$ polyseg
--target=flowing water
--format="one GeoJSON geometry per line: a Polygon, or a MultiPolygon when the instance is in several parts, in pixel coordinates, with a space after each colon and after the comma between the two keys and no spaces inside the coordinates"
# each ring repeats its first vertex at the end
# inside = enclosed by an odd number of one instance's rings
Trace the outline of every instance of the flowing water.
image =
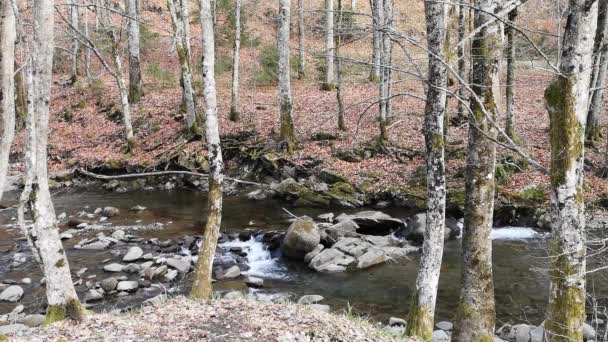
{"type": "MultiPolygon", "coordinates": [[[[320,294],[326,298],[324,302],[336,310],[348,308],[359,314],[383,321],[390,316],[405,317],[414,286],[419,259],[418,254],[405,261],[378,266],[364,271],[335,274],[322,274],[311,271],[303,263],[285,260],[267,251],[262,243],[253,239],[249,241],[231,241],[223,244],[224,247],[242,247],[248,249],[249,274],[264,278],[265,287],[257,291],[264,294],[291,293],[293,300],[304,294],[320,294]]],[[[162,229],[134,232],[139,236],[177,239],[186,235],[199,235],[206,215],[206,194],[184,190],[112,193],[101,190],[68,190],[53,196],[56,212],[74,215],[83,210],[90,212],[99,207],[112,206],[121,209],[121,214],[108,220],[111,226],[162,224],[162,229]],[[147,207],[146,211],[138,212],[128,211],[135,205],[147,207]]],[[[530,228],[496,228],[492,235],[497,316],[499,322],[528,320],[534,323],[540,323],[548,289],[548,280],[546,275],[545,238],[530,228]]],[[[258,230],[285,230],[289,225],[290,215],[284,210],[285,204],[272,200],[254,201],[241,197],[225,197],[222,229],[223,233],[238,232],[246,228],[258,230]]],[[[26,294],[22,300],[28,311],[40,310],[44,301],[44,288],[38,284],[42,275],[23,242],[18,243],[29,262],[12,269],[8,267],[16,250],[6,252],[20,236],[14,225],[15,210],[5,210],[0,213],[0,280],[32,278],[32,285],[22,285],[26,294]]],[[[460,240],[446,241],[437,305],[438,319],[452,319],[457,306],[460,287],[460,240]]],[[[73,273],[84,267],[88,268],[83,280],[98,281],[109,276],[102,271],[104,259],[120,260],[107,251],[93,251],[77,250],[70,248],[84,237],[78,236],[64,242],[73,273]]],[[[128,306],[159,292],[141,290],[134,296],[106,299],[96,310],[128,306]]],[[[315,217],[330,210],[303,208],[286,208],[294,214],[315,217]]],[[[241,280],[214,283],[217,289],[239,289],[244,287],[241,280]]],[[[409,217],[413,212],[398,208],[386,208],[385,212],[399,218],[409,217]]],[[[177,288],[178,293],[188,291],[190,279],[186,278],[177,288]]],[[[16,304],[0,303],[0,314],[9,312],[16,304]]],[[[332,211],[337,215],[345,210],[336,208],[332,211]]],[[[126,250],[129,246],[123,245],[115,248],[126,250]]],[[[147,252],[146,245],[139,245],[147,252]]],[[[86,290],[83,285],[78,290],[86,290]]]]}

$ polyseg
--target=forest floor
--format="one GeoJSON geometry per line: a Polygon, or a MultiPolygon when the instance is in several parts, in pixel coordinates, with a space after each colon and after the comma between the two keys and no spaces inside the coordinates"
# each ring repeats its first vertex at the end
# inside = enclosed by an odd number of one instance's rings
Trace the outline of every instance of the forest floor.
{"type": "Polygon", "coordinates": [[[183,297],[178,297],[158,306],[146,306],[127,314],[115,314],[107,313],[90,315],[80,324],[67,320],[47,327],[30,330],[14,337],[13,341],[161,341],[310,341],[406,341],[406,339],[391,336],[385,331],[362,318],[323,312],[312,307],[294,304],[272,304],[243,299],[231,300],[216,300],[209,304],[193,301],[183,297]]]}

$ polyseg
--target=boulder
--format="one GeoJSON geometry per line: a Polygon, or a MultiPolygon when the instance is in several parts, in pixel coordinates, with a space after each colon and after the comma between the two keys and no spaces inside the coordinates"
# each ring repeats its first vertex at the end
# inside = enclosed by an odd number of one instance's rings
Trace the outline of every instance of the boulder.
{"type": "Polygon", "coordinates": [[[141,271],[142,269],[142,268],[139,264],[133,263],[128,263],[122,270],[123,272],[130,273],[137,273],[141,271]]]}
{"type": "Polygon", "coordinates": [[[87,291],[84,298],[85,302],[92,302],[100,300],[103,298],[103,293],[95,289],[89,289],[91,290],[87,291]]]}
{"type": "Polygon", "coordinates": [[[116,263],[110,263],[112,264],[105,265],[103,268],[104,271],[109,272],[122,272],[125,266],[125,265],[120,264],[116,263]]]}
{"type": "Polygon", "coordinates": [[[166,262],[168,266],[173,268],[177,270],[182,273],[187,273],[190,269],[191,264],[190,260],[179,258],[168,258],[166,262]]]}
{"type": "Polygon", "coordinates": [[[102,213],[103,216],[110,217],[116,216],[120,214],[120,210],[114,207],[108,206],[103,208],[102,213]]]}
{"type": "Polygon", "coordinates": [[[530,332],[536,327],[531,325],[523,324],[518,324],[512,327],[515,329],[515,342],[529,342],[530,340],[530,332]]]}
{"type": "Polygon", "coordinates": [[[264,280],[260,278],[249,276],[247,276],[244,280],[246,285],[250,287],[257,288],[262,288],[264,285],[264,280]]]}
{"type": "Polygon", "coordinates": [[[0,293],[0,301],[12,302],[16,302],[20,300],[22,297],[24,293],[23,289],[20,286],[16,285],[12,285],[7,288],[0,293]]]}
{"type": "Polygon", "coordinates": [[[357,258],[365,253],[370,246],[368,242],[358,238],[342,238],[335,244],[331,247],[339,250],[344,253],[357,258]]]}
{"type": "Polygon", "coordinates": [[[422,243],[426,229],[426,213],[418,213],[407,219],[407,231],[405,236],[408,240],[413,241],[417,243],[422,243]]]}
{"type": "Polygon", "coordinates": [[[316,248],[320,241],[320,234],[314,222],[308,218],[297,218],[291,225],[287,231],[283,240],[282,247],[282,251],[285,256],[294,259],[303,260],[304,256],[316,248]]]}
{"type": "Polygon", "coordinates": [[[136,246],[134,246],[129,248],[129,249],[125,255],[122,260],[125,262],[130,262],[135,261],[139,259],[143,256],[143,251],[140,247],[136,246]]]}
{"type": "Polygon", "coordinates": [[[319,272],[331,273],[340,272],[346,271],[348,267],[355,263],[356,261],[354,258],[334,248],[329,248],[331,249],[326,249],[313,258],[309,264],[309,267],[319,272]]]}
{"type": "Polygon", "coordinates": [[[221,270],[217,272],[216,277],[218,280],[225,279],[231,279],[239,277],[241,274],[240,269],[239,267],[235,265],[230,267],[226,269],[221,270]]]}
{"type": "Polygon", "coordinates": [[[44,323],[46,318],[45,315],[39,314],[31,314],[17,320],[17,323],[23,324],[29,327],[36,327],[40,326],[44,323]]]}
{"type": "Polygon", "coordinates": [[[311,304],[315,304],[323,300],[324,298],[323,296],[317,295],[304,295],[298,299],[297,304],[307,305],[311,304]]]}
{"type": "Polygon", "coordinates": [[[590,325],[586,323],[583,326],[583,338],[586,340],[591,339],[595,339],[596,337],[596,330],[590,325]]]}
{"type": "Polygon", "coordinates": [[[370,248],[362,255],[357,259],[357,269],[363,269],[368,268],[375,265],[383,263],[388,259],[386,255],[383,251],[378,248],[370,248]]]}
{"type": "Polygon", "coordinates": [[[177,270],[173,269],[174,270],[169,270],[164,276],[165,280],[169,282],[173,281],[178,275],[179,273],[177,270]]]}
{"type": "Polygon", "coordinates": [[[325,229],[326,233],[335,241],[336,241],[343,237],[358,237],[357,229],[359,229],[359,225],[354,221],[350,219],[346,219],[335,224],[325,229]]]}
{"type": "Polygon", "coordinates": [[[139,284],[137,281],[120,281],[117,285],[117,291],[126,291],[126,292],[138,290],[139,284]]]}
{"type": "Polygon", "coordinates": [[[530,334],[530,342],[544,342],[544,327],[542,326],[538,326],[531,330],[529,334],[530,334]]]}
{"type": "Polygon", "coordinates": [[[101,281],[100,285],[101,287],[105,292],[109,292],[115,289],[118,283],[118,280],[114,277],[110,277],[101,281]]]}
{"type": "Polygon", "coordinates": [[[304,262],[307,264],[309,264],[311,260],[321,252],[324,248],[325,247],[321,244],[320,244],[311,251],[307,253],[304,257],[304,262]]]}
{"type": "Polygon", "coordinates": [[[389,326],[406,326],[406,322],[404,319],[395,317],[390,317],[389,320],[389,326]]]}
{"type": "Polygon", "coordinates": [[[436,328],[446,331],[451,331],[453,328],[453,324],[450,322],[446,321],[442,321],[435,324],[436,328]]]}
{"type": "Polygon", "coordinates": [[[450,342],[450,336],[443,330],[437,330],[433,331],[433,342],[450,342]]]}
{"type": "Polygon", "coordinates": [[[401,220],[379,211],[363,211],[353,215],[341,214],[335,219],[339,222],[346,220],[353,220],[359,227],[356,232],[363,234],[376,235],[380,235],[384,236],[403,229],[405,227],[405,223],[401,220]]]}

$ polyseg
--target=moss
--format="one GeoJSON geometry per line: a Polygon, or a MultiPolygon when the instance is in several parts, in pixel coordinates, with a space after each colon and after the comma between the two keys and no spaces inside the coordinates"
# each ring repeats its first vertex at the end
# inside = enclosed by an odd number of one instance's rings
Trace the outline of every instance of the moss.
{"type": "Polygon", "coordinates": [[[332,91],[336,89],[336,85],[333,83],[322,83],[320,89],[324,91],[332,91]]]}
{"type": "Polygon", "coordinates": [[[7,337],[3,334],[0,334],[0,342],[7,342],[9,341],[7,337]]]}
{"type": "Polygon", "coordinates": [[[431,144],[432,142],[432,147],[437,150],[442,149],[444,146],[444,138],[443,134],[432,133],[432,139],[431,144]]]}
{"type": "Polygon", "coordinates": [[[60,268],[65,266],[65,261],[62,257],[62,259],[60,259],[55,263],[55,267],[60,268]]]}
{"type": "Polygon", "coordinates": [[[448,189],[447,197],[447,201],[451,204],[455,205],[460,208],[464,208],[465,202],[465,191],[462,189],[448,189]]]}
{"type": "Polygon", "coordinates": [[[426,306],[422,306],[418,305],[417,294],[416,292],[413,299],[408,316],[406,335],[420,337],[424,341],[433,341],[433,318],[430,312],[430,308],[426,306]]]}

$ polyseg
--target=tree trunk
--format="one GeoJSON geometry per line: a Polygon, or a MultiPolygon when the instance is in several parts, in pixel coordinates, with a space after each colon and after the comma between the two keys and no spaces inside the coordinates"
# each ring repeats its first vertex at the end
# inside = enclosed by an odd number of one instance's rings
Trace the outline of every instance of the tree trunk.
{"type": "Polygon", "coordinates": [[[125,136],[127,144],[127,152],[132,152],[136,145],[132,125],[130,108],[129,95],[124,79],[124,75],[120,56],[116,48],[117,39],[113,39],[112,48],[112,53],[114,60],[116,77],[115,78],[119,89],[124,128],[125,130],[125,136]]]}
{"type": "Polygon", "coordinates": [[[298,16],[298,31],[299,49],[298,78],[303,79],[305,75],[305,36],[304,13],[304,0],[298,0],[297,4],[298,16]]]}
{"type": "Polygon", "coordinates": [[[338,37],[336,45],[335,53],[336,57],[336,69],[337,77],[336,94],[338,106],[338,129],[342,131],[346,131],[347,130],[344,118],[344,111],[343,88],[343,77],[341,68],[342,66],[342,61],[340,57],[340,49],[342,42],[342,31],[343,15],[343,0],[338,0],[338,14],[337,25],[338,37]]]}
{"type": "Polygon", "coordinates": [[[598,16],[594,52],[595,59],[593,73],[593,80],[591,83],[591,95],[587,120],[586,125],[586,141],[592,145],[597,144],[601,139],[601,129],[599,121],[604,108],[604,100],[605,88],[607,84],[608,70],[608,3],[605,1],[600,1],[598,6],[598,16]]]}
{"type": "MultiPolygon", "coordinates": [[[[72,40],[71,73],[71,82],[73,85],[76,81],[78,76],[78,60],[79,50],[80,46],[77,33],[75,31],[73,34],[74,36],[72,40]]],[[[69,0],[69,16],[70,22],[73,27],[78,28],[79,26],[79,8],[76,0],[69,0]]]]}
{"type": "Polygon", "coordinates": [[[325,0],[325,13],[326,17],[325,26],[325,59],[326,65],[324,82],[321,89],[328,91],[335,89],[335,66],[334,25],[334,9],[333,0],[325,0]]]}
{"type": "Polygon", "coordinates": [[[241,9],[241,0],[235,0],[235,37],[233,53],[232,83],[230,118],[231,121],[239,121],[240,116],[239,107],[239,54],[241,35],[240,15],[241,9]]]}
{"type": "MultiPolygon", "coordinates": [[[[87,77],[91,78],[91,66],[92,52],[90,48],[86,48],[85,61],[85,70],[87,77]]],[[[90,39],[89,24],[89,12],[88,8],[85,8],[84,13],[85,13],[84,18],[84,33],[87,39],[90,39]]]]}
{"type": "Polygon", "coordinates": [[[129,18],[128,21],[128,40],[129,62],[129,100],[131,104],[138,103],[143,94],[143,84],[140,66],[140,39],[138,5],[138,0],[127,0],[127,10],[129,18]]]}
{"type": "Polygon", "coordinates": [[[356,4],[357,4],[356,0],[351,0],[351,11],[354,12],[356,11],[356,6],[357,8],[356,4]]]}
{"type": "Polygon", "coordinates": [[[27,101],[27,95],[26,90],[23,69],[15,74],[15,97],[16,127],[21,128],[25,126],[27,115],[28,110],[27,101]]]}
{"type": "MultiPolygon", "coordinates": [[[[458,23],[458,46],[457,50],[458,60],[458,71],[460,79],[466,80],[466,76],[467,64],[465,50],[466,44],[463,43],[466,35],[466,19],[467,7],[464,2],[459,6],[458,23]]],[[[465,87],[460,83],[458,90],[458,95],[459,99],[457,105],[457,122],[465,122],[467,117],[466,110],[466,104],[464,103],[465,93],[465,87]]]]}
{"type": "Polygon", "coordinates": [[[506,55],[507,53],[507,71],[506,102],[506,126],[505,131],[510,138],[514,138],[514,93],[515,71],[515,64],[516,60],[514,35],[515,31],[512,25],[514,25],[519,11],[515,9],[509,13],[509,23],[506,28],[507,44],[506,55]]]}
{"type": "Polygon", "coordinates": [[[387,124],[387,119],[391,114],[390,106],[391,88],[391,80],[392,68],[391,64],[392,44],[390,33],[392,26],[392,21],[393,5],[392,0],[384,0],[377,3],[378,8],[377,12],[378,16],[378,20],[381,26],[381,32],[380,36],[381,40],[381,59],[380,63],[379,104],[380,141],[385,141],[388,139],[387,124]]]}
{"type": "Polygon", "coordinates": [[[205,130],[210,168],[209,175],[208,215],[205,227],[203,243],[200,249],[191,295],[194,299],[211,300],[212,296],[212,287],[211,283],[212,267],[221,225],[222,211],[222,196],[223,164],[218,124],[215,73],[215,42],[213,31],[213,21],[210,0],[200,0],[200,15],[203,45],[203,57],[202,68],[204,89],[205,111],[205,130]]]}
{"type": "Polygon", "coordinates": [[[277,39],[277,47],[279,52],[278,69],[279,96],[280,104],[280,140],[286,144],[286,148],[288,152],[292,152],[295,148],[296,140],[292,114],[292,101],[290,81],[290,50],[289,46],[290,28],[290,0],[279,0],[279,25],[277,39]]]}
{"type": "Polygon", "coordinates": [[[589,42],[593,40],[597,23],[597,3],[586,0],[571,0],[562,42],[560,73],[545,91],[545,99],[550,121],[551,163],[551,204],[552,240],[550,244],[550,287],[548,307],[546,313],[545,329],[548,341],[582,341],[585,318],[585,302],[586,240],[583,191],[584,147],[584,127],[587,115],[591,77],[593,48],[589,42]]]}
{"type": "Polygon", "coordinates": [[[381,49],[381,35],[379,14],[379,9],[381,6],[382,0],[370,0],[370,6],[372,13],[372,24],[373,28],[372,37],[372,67],[370,73],[369,80],[372,82],[376,82],[380,81],[381,49]]]}
{"type": "Polygon", "coordinates": [[[447,69],[444,63],[445,56],[446,22],[446,4],[437,2],[425,2],[425,7],[427,30],[427,38],[429,53],[429,83],[426,102],[424,127],[426,147],[427,205],[426,216],[426,229],[424,235],[423,252],[416,282],[416,289],[409,314],[407,328],[407,336],[419,336],[424,342],[433,340],[434,315],[443,250],[446,194],[444,154],[444,137],[443,130],[445,111],[446,93],[443,89],[447,81],[447,69]]]}
{"type": "MultiPolygon", "coordinates": [[[[42,263],[43,272],[46,279],[47,307],[46,324],[52,323],[70,317],[78,320],[82,319],[83,311],[72,282],[69,265],[60,238],[55,214],[49,190],[47,168],[47,151],[49,108],[52,79],[54,13],[52,0],[39,0],[34,3],[33,49],[31,59],[32,70],[28,70],[28,82],[32,107],[28,114],[26,157],[26,181],[20,204],[20,216],[22,216],[25,203],[29,202],[33,225],[27,236],[34,254],[42,263]]],[[[22,224],[22,230],[27,231],[27,227],[22,224]]]]}
{"type": "Polygon", "coordinates": [[[185,29],[189,25],[188,12],[187,7],[189,3],[185,0],[178,0],[178,7],[173,0],[167,0],[167,4],[172,21],[175,38],[175,44],[180,66],[180,76],[182,88],[182,107],[186,115],[185,121],[187,129],[194,134],[201,134],[201,124],[197,109],[196,99],[192,79],[192,74],[190,64],[190,54],[185,29]]]}
{"type": "Polygon", "coordinates": [[[493,120],[499,111],[500,90],[499,85],[499,64],[503,47],[502,30],[498,22],[488,23],[494,19],[494,14],[501,0],[475,0],[474,5],[477,10],[475,14],[475,28],[483,27],[474,37],[472,45],[472,87],[471,108],[472,112],[469,116],[469,135],[465,193],[465,212],[462,245],[463,255],[463,281],[453,338],[456,342],[475,341],[491,341],[494,335],[495,315],[493,278],[492,271],[492,244],[490,236],[492,230],[495,186],[495,166],[496,148],[495,143],[485,137],[496,138],[497,132],[487,116],[493,120]]]}
{"type": "Polygon", "coordinates": [[[8,173],[10,150],[15,134],[15,79],[14,75],[15,57],[16,25],[15,17],[11,1],[2,1],[0,4],[0,76],[0,103],[2,136],[0,138],[0,200],[2,197],[5,184],[8,173]]]}

